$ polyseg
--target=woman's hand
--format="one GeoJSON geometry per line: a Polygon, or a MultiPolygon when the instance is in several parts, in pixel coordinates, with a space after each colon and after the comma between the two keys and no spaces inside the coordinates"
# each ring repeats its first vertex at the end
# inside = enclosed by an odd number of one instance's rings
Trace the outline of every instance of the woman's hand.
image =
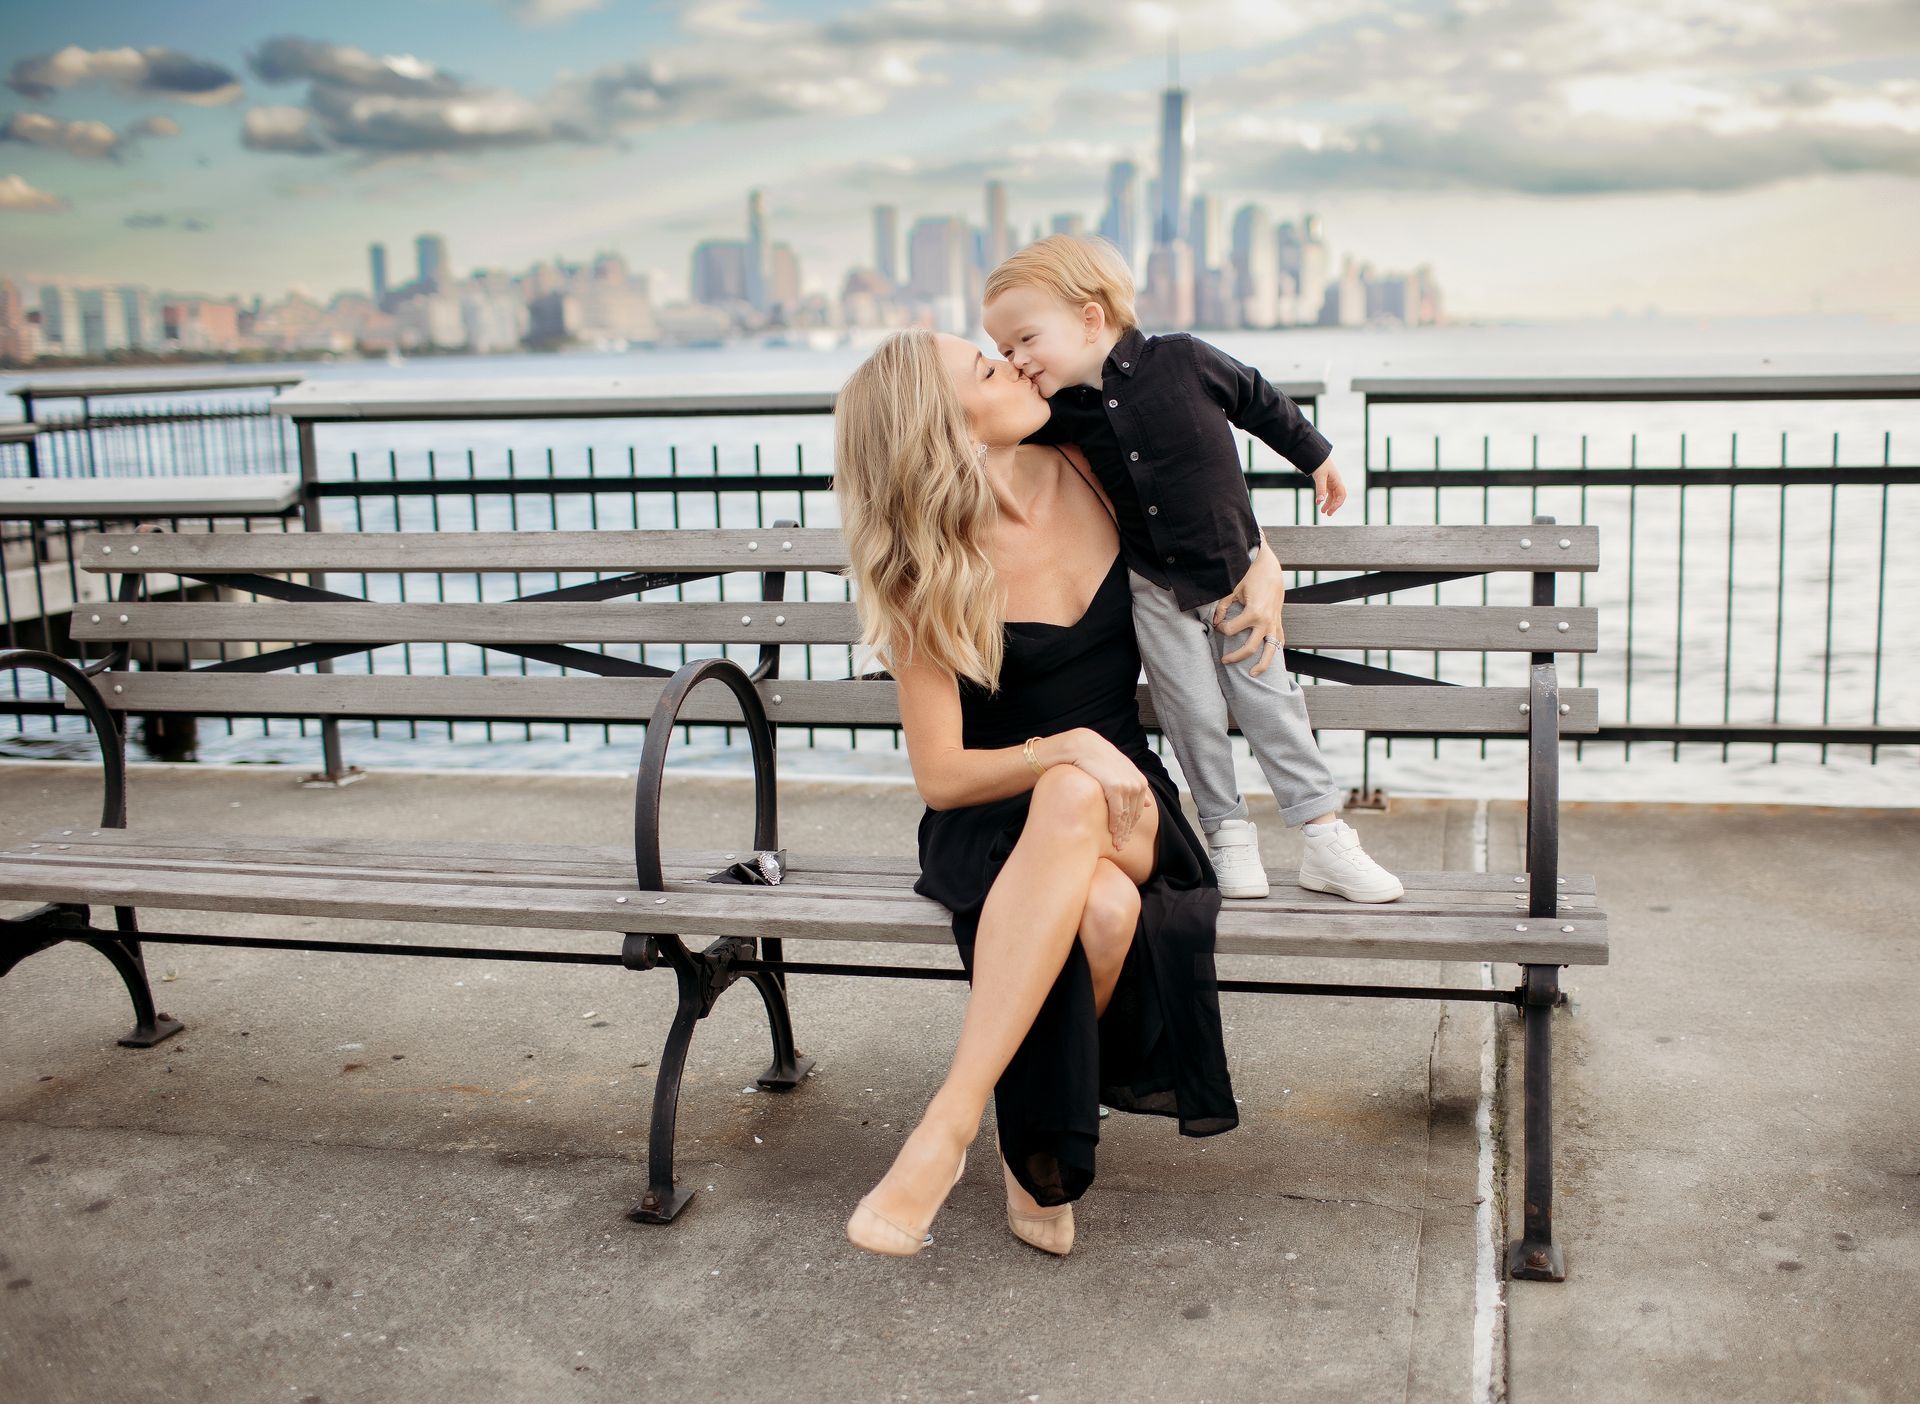
{"type": "Polygon", "coordinates": [[[1337,467],[1330,456],[1313,473],[1316,507],[1320,515],[1331,517],[1344,503],[1348,496],[1344,481],[1337,467]]]}
{"type": "Polygon", "coordinates": [[[1283,645],[1282,612],[1285,591],[1284,570],[1263,538],[1258,555],[1233,593],[1217,602],[1213,615],[1213,628],[1219,632],[1234,636],[1253,628],[1254,632],[1247,641],[1221,659],[1228,666],[1259,653],[1260,659],[1249,671],[1250,676],[1260,676],[1279,655],[1283,645]],[[1242,607],[1229,621],[1226,608],[1237,601],[1242,607]]]}
{"type": "Polygon", "coordinates": [[[1154,803],[1149,785],[1138,766],[1104,737],[1083,727],[1067,735],[1069,760],[1100,783],[1108,803],[1110,832],[1116,850],[1125,848],[1142,813],[1154,803]]]}

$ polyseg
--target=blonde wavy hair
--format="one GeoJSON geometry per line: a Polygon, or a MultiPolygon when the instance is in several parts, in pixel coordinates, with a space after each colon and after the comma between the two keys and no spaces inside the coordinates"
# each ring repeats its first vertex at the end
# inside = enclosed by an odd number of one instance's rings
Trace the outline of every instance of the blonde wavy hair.
{"type": "Polygon", "coordinates": [[[1061,234],[1045,237],[1021,248],[993,269],[985,282],[982,298],[983,307],[1011,288],[1033,285],[1077,311],[1090,301],[1102,306],[1109,326],[1122,333],[1137,326],[1134,280],[1124,258],[1113,244],[1104,238],[1061,234]]]}
{"type": "Polygon", "coordinates": [[[834,491],[840,507],[863,640],[889,670],[923,662],[995,690],[1003,655],[1003,607],[987,545],[998,509],[982,464],[977,459],[964,410],[931,330],[916,328],[890,335],[847,379],[836,400],[834,491]]]}

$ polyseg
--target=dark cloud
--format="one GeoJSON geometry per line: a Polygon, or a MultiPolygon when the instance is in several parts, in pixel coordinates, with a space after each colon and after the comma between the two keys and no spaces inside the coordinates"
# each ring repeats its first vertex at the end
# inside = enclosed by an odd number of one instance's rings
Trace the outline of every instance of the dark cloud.
{"type": "Polygon", "coordinates": [[[174,216],[159,212],[135,212],[125,217],[123,223],[128,229],[145,230],[174,228],[189,232],[204,232],[212,226],[206,221],[196,216],[174,216]]]}
{"type": "Polygon", "coordinates": [[[341,91],[407,96],[451,95],[464,90],[461,80],[413,57],[404,55],[377,56],[355,47],[292,36],[280,36],[269,39],[248,56],[249,66],[263,81],[276,84],[309,81],[341,91]]]}
{"type": "Polygon", "coordinates": [[[70,45],[54,52],[20,59],[12,65],[7,86],[33,100],[44,100],[58,91],[89,82],[104,82],[136,95],[172,99],[208,106],[230,103],[241,96],[242,88],[237,76],[223,66],[162,46],[93,50],[70,45]]]}

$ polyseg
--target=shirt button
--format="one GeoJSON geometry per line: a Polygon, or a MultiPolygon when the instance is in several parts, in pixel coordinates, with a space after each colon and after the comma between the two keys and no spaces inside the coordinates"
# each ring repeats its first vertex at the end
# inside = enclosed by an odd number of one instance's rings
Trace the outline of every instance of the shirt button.
{"type": "Polygon", "coordinates": [[[1121,369],[1130,369],[1130,362],[1123,361],[1121,364],[1121,369]]]}
{"type": "Polygon", "coordinates": [[[1108,404],[1108,408],[1117,408],[1119,403],[1116,399],[1109,399],[1108,404]]]}
{"type": "Polygon", "coordinates": [[[1170,564],[1175,563],[1176,557],[1171,554],[1166,557],[1166,562],[1170,564]]]}
{"type": "Polygon", "coordinates": [[[1139,453],[1136,451],[1129,452],[1129,461],[1138,461],[1139,457],[1139,453]]]}
{"type": "Polygon", "coordinates": [[[1149,515],[1157,515],[1158,511],[1157,505],[1150,505],[1147,510],[1149,515]]]}

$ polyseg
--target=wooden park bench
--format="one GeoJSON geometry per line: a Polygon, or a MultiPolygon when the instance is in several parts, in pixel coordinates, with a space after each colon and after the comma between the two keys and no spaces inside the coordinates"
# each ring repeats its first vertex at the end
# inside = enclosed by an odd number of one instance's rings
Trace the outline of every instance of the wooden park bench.
{"type": "MultiPolygon", "coordinates": [[[[0,971],[62,940],[89,944],[114,964],[132,995],[137,1023],[122,1044],[150,1047],[182,1027],[155,1007],[141,958],[143,941],[672,968],[679,998],[655,1078],[647,1189],[631,1218],[671,1222],[693,1195],[672,1173],[679,1082],[694,1029],[728,987],[744,977],[758,989],[771,1024],[772,1062],[757,1080],[768,1091],[798,1088],[814,1061],[797,1051],[785,995],[792,975],[928,976],[927,968],[787,960],[786,941],[951,942],[948,912],[911,891],[913,863],[795,850],[776,885],[708,881],[740,855],[662,848],[658,805],[675,724],[732,723],[746,729],[755,773],[754,853],[777,851],[776,727],[897,725],[896,685],[882,675],[833,681],[780,677],[782,644],[850,644],[858,633],[852,604],[785,601],[786,572],[842,570],[847,560],[839,531],[777,526],[766,529],[509,533],[88,534],[79,545],[83,569],[120,577],[115,602],[81,612],[73,637],[113,652],[89,667],[24,650],[0,656],[0,667],[35,667],[58,677],[106,741],[103,817],[0,854],[0,899],[44,904],[0,925],[0,971]],[[164,713],[338,719],[649,721],[638,771],[633,849],[465,843],[127,827],[122,717],[164,713]],[[164,909],[573,930],[620,935],[619,944],[566,952],[143,930],[164,909]],[[602,577],[498,603],[378,603],[319,587],[326,573],[594,573],[602,577]],[[288,671],[385,644],[472,643],[571,670],[557,675],[457,676],[288,671]],[[581,646],[633,642],[759,646],[756,668],[711,656],[670,671],[581,646]],[[759,603],[639,599],[673,583],[735,572],[761,576],[759,603]],[[130,670],[130,649],[182,643],[256,646],[253,652],[176,671],[130,670]],[[149,602],[139,597],[142,578],[160,574],[226,586],[218,603],[149,602]]],[[[1269,539],[1290,569],[1343,575],[1293,587],[1286,608],[1287,666],[1327,684],[1306,689],[1314,726],[1391,735],[1528,738],[1527,870],[1404,874],[1404,899],[1373,907],[1301,890],[1277,869],[1268,899],[1227,903],[1217,927],[1220,954],[1518,964],[1520,984],[1498,990],[1222,979],[1222,990],[1507,1001],[1519,1007],[1525,1035],[1525,1229],[1508,1253],[1515,1276],[1559,1280],[1565,1269],[1551,1233],[1550,1020],[1562,965],[1605,963],[1608,940],[1591,879],[1558,871],[1558,738],[1597,726],[1595,692],[1559,687],[1553,655],[1597,648],[1596,611],[1555,604],[1555,573],[1597,568],[1597,530],[1538,521],[1525,526],[1274,527],[1269,539]],[[1530,653],[1528,687],[1448,685],[1320,652],[1390,649],[1530,653]],[[1531,606],[1367,604],[1367,600],[1494,571],[1532,575],[1531,606]]]]}

